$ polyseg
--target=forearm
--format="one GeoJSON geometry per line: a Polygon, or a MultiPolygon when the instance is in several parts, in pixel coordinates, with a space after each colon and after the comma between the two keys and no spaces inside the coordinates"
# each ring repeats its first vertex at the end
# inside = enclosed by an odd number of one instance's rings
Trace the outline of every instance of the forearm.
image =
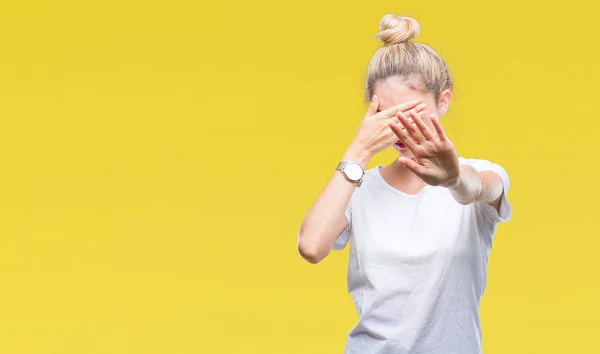
{"type": "Polygon", "coordinates": [[[503,189],[502,182],[496,173],[489,171],[485,171],[479,172],[469,165],[461,165],[458,180],[454,186],[449,187],[450,192],[457,202],[461,204],[466,205],[477,202],[483,202],[490,203],[495,201],[501,197],[503,189]]]}
{"type": "MultiPolygon", "coordinates": [[[[313,263],[317,263],[328,254],[334,241],[348,224],[344,214],[357,184],[346,180],[341,171],[335,171],[333,175],[308,211],[301,225],[299,234],[300,238],[298,246],[300,252],[304,258],[313,263]]],[[[359,162],[365,168],[370,158],[369,153],[358,148],[350,147],[344,155],[343,160],[348,161],[359,162]]]]}

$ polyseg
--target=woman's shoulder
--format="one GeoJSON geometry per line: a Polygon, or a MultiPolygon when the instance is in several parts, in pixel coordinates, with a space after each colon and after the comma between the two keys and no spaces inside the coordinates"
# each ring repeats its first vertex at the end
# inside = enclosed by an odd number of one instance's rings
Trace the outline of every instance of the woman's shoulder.
{"type": "Polygon", "coordinates": [[[381,165],[378,165],[374,166],[365,170],[365,176],[370,176],[370,177],[374,176],[379,173],[380,170],[384,168],[385,167],[381,165]]]}
{"type": "Polygon", "coordinates": [[[363,178],[365,181],[374,182],[376,183],[381,181],[382,180],[380,171],[385,167],[381,165],[377,165],[372,167],[365,170],[365,173],[363,178]]]}
{"type": "Polygon", "coordinates": [[[459,156],[459,165],[469,165],[473,167],[478,171],[485,170],[504,170],[503,166],[496,162],[491,160],[482,158],[466,157],[459,156]]]}
{"type": "Polygon", "coordinates": [[[462,165],[464,164],[469,165],[479,172],[484,171],[492,171],[498,174],[502,180],[507,191],[510,184],[510,180],[509,175],[506,169],[500,164],[496,162],[485,159],[477,158],[469,158],[459,157],[459,164],[462,165]]]}
{"type": "Polygon", "coordinates": [[[364,170],[363,180],[360,188],[356,188],[353,195],[360,194],[360,191],[364,191],[364,190],[378,186],[381,181],[380,169],[384,167],[380,165],[376,165],[376,166],[368,168],[364,170]]]}

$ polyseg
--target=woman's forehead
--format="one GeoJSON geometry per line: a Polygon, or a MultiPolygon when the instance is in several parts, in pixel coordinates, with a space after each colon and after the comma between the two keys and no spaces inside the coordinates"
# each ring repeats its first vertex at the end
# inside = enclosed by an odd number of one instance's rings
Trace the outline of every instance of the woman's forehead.
{"type": "Polygon", "coordinates": [[[411,100],[418,100],[426,102],[432,102],[433,98],[430,94],[418,89],[409,83],[401,81],[398,79],[393,79],[389,80],[385,80],[377,85],[374,90],[374,94],[378,96],[380,103],[380,108],[383,109],[411,100]]]}

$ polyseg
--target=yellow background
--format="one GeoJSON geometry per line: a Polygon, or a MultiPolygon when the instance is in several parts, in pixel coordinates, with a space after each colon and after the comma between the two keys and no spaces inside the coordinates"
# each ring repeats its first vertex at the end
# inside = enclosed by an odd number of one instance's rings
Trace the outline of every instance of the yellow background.
{"type": "MultiPolygon", "coordinates": [[[[488,285],[481,307],[485,353],[599,353],[600,311],[598,206],[598,84],[600,80],[596,2],[576,0],[556,6],[544,1],[375,1],[107,1],[3,1],[0,10],[0,354],[98,353],[341,353],[356,314],[345,284],[347,250],[333,254],[316,267],[303,261],[296,252],[296,232],[305,212],[326,182],[363,117],[362,81],[367,63],[379,43],[373,36],[384,13],[412,14],[423,27],[418,40],[432,45],[447,61],[457,84],[450,113],[441,119],[462,156],[489,159],[504,166],[511,176],[512,221],[499,227],[490,262],[488,285]]],[[[395,154],[390,149],[371,160],[371,165],[389,163],[395,154]]]]}

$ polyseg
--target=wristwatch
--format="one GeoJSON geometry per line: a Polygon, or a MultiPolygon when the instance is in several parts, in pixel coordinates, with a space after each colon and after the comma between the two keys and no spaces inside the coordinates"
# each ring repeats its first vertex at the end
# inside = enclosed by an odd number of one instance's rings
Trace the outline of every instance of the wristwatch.
{"type": "Polygon", "coordinates": [[[348,181],[356,183],[358,188],[362,184],[364,173],[364,169],[360,164],[356,162],[352,162],[342,161],[337,166],[336,170],[340,170],[348,181]]]}

